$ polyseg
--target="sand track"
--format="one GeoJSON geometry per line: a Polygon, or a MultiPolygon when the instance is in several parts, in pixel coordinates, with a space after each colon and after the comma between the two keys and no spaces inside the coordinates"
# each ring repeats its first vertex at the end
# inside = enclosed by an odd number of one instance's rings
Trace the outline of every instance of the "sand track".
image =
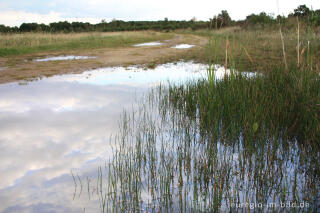
{"type": "Polygon", "coordinates": [[[140,65],[148,67],[151,67],[157,64],[182,59],[191,52],[201,51],[207,40],[203,37],[192,35],[186,35],[176,34],[173,39],[163,41],[163,45],[157,46],[132,47],[120,48],[107,48],[90,50],[74,51],[60,51],[17,56],[11,57],[0,58],[0,83],[14,82],[14,81],[38,79],[40,77],[45,77],[69,73],[80,73],[92,69],[110,66],[117,66],[140,65]],[[39,57],[44,58],[50,56],[58,56],[61,55],[93,56],[97,57],[84,60],[49,61],[47,62],[37,62],[32,59],[39,58],[39,57]],[[170,47],[177,45],[178,44],[192,44],[196,46],[189,49],[175,49],[170,47]]]}

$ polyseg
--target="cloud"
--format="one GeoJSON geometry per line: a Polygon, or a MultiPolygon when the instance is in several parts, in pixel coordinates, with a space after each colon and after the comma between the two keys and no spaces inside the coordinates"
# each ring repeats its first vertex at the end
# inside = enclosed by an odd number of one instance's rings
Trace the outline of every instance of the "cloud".
{"type": "Polygon", "coordinates": [[[77,18],[79,17],[64,17],[62,13],[54,12],[53,11],[46,14],[35,13],[22,11],[6,11],[0,13],[0,24],[4,24],[4,25],[13,27],[14,26],[19,26],[23,23],[31,23],[35,22],[40,24],[41,23],[48,24],[54,22],[63,21],[74,22],[78,21],[79,22],[89,22],[93,24],[98,23],[103,19],[89,17],[87,18],[83,17],[77,18]]]}
{"type": "Polygon", "coordinates": [[[68,0],[50,0],[46,1],[38,0],[21,1],[15,0],[5,2],[0,2],[0,24],[12,26],[18,26],[24,22],[29,22],[48,23],[58,21],[80,21],[84,22],[97,23],[104,19],[106,20],[119,19],[127,21],[130,20],[161,20],[166,17],[172,20],[189,20],[194,17],[200,20],[207,20],[223,10],[227,10],[232,18],[236,20],[246,18],[246,16],[252,13],[259,13],[263,11],[277,15],[278,13],[286,15],[302,4],[304,4],[315,9],[320,9],[320,0],[277,0],[267,1],[245,0],[241,1],[227,0],[220,2],[209,0],[188,1],[180,0],[173,1],[171,0],[153,1],[147,0],[137,0],[133,1],[125,0],[78,0],[76,4],[72,1],[68,0]]]}
{"type": "MultiPolygon", "coordinates": [[[[0,156],[1,164],[0,203],[5,204],[0,207],[0,213],[8,207],[12,207],[11,212],[19,212],[31,205],[37,205],[41,202],[48,204],[61,205],[61,208],[76,208],[81,202],[75,203],[71,200],[74,189],[73,181],[69,170],[75,168],[96,177],[97,168],[102,165],[111,154],[109,136],[118,130],[117,123],[123,108],[131,108],[135,95],[135,89],[129,86],[109,85],[104,86],[66,82],[48,81],[50,82],[34,82],[27,86],[2,85],[0,103],[0,156]],[[70,108],[74,110],[55,110],[61,108],[70,108]]],[[[58,210],[58,212],[71,212],[58,210]]],[[[82,180],[87,180],[85,175],[82,180]]]]}

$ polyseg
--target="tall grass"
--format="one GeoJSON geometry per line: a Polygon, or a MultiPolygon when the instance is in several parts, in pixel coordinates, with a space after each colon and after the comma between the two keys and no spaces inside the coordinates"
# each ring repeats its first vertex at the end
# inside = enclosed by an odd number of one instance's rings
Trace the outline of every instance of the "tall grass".
{"type": "MultiPolygon", "coordinates": [[[[308,56],[300,57],[300,66],[294,61],[289,60],[287,65],[269,65],[269,72],[250,77],[235,71],[220,81],[215,80],[214,65],[208,67],[208,79],[193,81],[180,85],[161,86],[155,90],[151,90],[138,110],[124,114],[119,135],[114,139],[117,146],[114,157],[109,163],[109,179],[106,199],[109,206],[102,211],[143,212],[207,212],[228,211],[232,212],[245,211],[263,212],[270,211],[286,211],[315,212],[319,206],[320,176],[320,101],[320,76],[313,63],[316,53],[309,43],[308,56]]],[[[228,63],[232,70],[238,65],[235,61],[234,38],[230,45],[226,44],[228,63]]],[[[220,43],[212,40],[210,48],[215,51],[210,57],[215,57],[218,53],[215,45],[220,43]]],[[[240,49],[250,58],[247,48],[244,44],[240,49]]],[[[279,51],[283,46],[279,43],[279,51]]]]}
{"type": "Polygon", "coordinates": [[[255,211],[276,211],[280,210],[309,212],[317,209],[319,188],[319,160],[320,155],[318,142],[319,134],[319,110],[316,106],[320,96],[318,75],[292,71],[293,77],[284,74],[282,69],[269,76],[259,76],[251,78],[240,75],[211,84],[206,80],[188,83],[184,85],[172,85],[168,87],[161,87],[151,92],[140,109],[123,117],[120,134],[116,141],[119,147],[109,165],[112,179],[108,193],[108,202],[116,205],[110,205],[110,211],[138,212],[201,212],[250,210],[255,211]],[[302,79],[302,87],[295,84],[298,77],[302,79]],[[280,207],[285,204],[294,206],[280,207]]]}
{"type": "MultiPolygon", "coordinates": [[[[258,71],[268,73],[275,67],[284,66],[283,47],[279,29],[253,30],[247,30],[232,27],[220,30],[208,31],[203,30],[190,33],[199,35],[205,37],[211,37],[212,40],[219,40],[217,47],[218,49],[214,62],[221,65],[225,64],[226,58],[226,41],[229,36],[229,47],[228,52],[231,53],[232,48],[232,60],[230,54],[228,60],[230,62],[235,63],[237,70],[242,71],[258,71]]],[[[300,23],[299,32],[300,62],[305,64],[308,56],[308,42],[313,52],[312,58],[313,62],[312,65],[314,69],[320,66],[320,52],[318,51],[320,47],[319,32],[315,30],[313,31],[300,23]]],[[[286,61],[289,67],[293,63],[297,63],[297,31],[292,29],[282,28],[283,42],[285,49],[286,61]]],[[[204,63],[208,63],[208,52],[203,52],[203,54],[199,54],[194,58],[204,63]]],[[[213,49],[211,53],[213,55],[213,49]]]]}

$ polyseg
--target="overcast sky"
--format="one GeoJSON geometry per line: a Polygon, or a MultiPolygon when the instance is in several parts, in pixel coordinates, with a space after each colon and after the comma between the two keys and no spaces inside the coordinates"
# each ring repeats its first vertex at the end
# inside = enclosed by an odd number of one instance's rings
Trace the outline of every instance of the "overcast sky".
{"type": "Polygon", "coordinates": [[[195,16],[198,20],[207,20],[217,14],[222,10],[227,10],[232,19],[236,20],[243,19],[248,15],[254,13],[259,13],[263,11],[277,15],[286,15],[302,4],[306,4],[309,8],[320,9],[320,0],[224,0],[220,1],[216,0],[197,0],[193,1],[187,0],[0,0],[0,23],[9,26],[20,26],[21,23],[26,22],[49,23],[57,21],[80,21],[94,23],[101,22],[102,19],[109,21],[113,19],[126,20],[163,20],[166,16],[170,20],[189,20],[195,16]]]}

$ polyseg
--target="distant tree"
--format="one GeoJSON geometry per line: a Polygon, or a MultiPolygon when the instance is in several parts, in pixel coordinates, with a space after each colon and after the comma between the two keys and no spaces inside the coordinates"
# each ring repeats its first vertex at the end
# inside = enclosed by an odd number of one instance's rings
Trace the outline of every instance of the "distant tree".
{"type": "Polygon", "coordinates": [[[92,31],[90,30],[94,27],[89,23],[77,22],[72,22],[71,25],[73,31],[76,32],[81,32],[92,31]]]}
{"type": "Polygon", "coordinates": [[[232,20],[227,11],[226,10],[222,10],[220,14],[219,13],[217,19],[220,20],[220,27],[230,26],[232,21],[232,20]]]}
{"type": "MultiPolygon", "coordinates": [[[[261,14],[255,15],[257,14],[252,14],[246,17],[246,21],[245,21],[248,27],[249,26],[254,27],[259,26],[263,28],[266,26],[264,25],[275,23],[275,19],[270,15],[269,15],[264,12],[259,13],[261,14]]],[[[278,16],[279,18],[282,16],[278,16]]]]}
{"type": "Polygon", "coordinates": [[[307,16],[308,14],[309,16],[310,10],[306,5],[301,5],[296,9],[294,9],[294,16],[303,17],[307,16]]]}
{"type": "Polygon", "coordinates": [[[310,10],[309,20],[309,24],[311,25],[320,26],[320,8],[319,10],[311,11],[310,10]]]}
{"type": "Polygon", "coordinates": [[[8,33],[17,32],[18,31],[17,27],[13,27],[13,28],[3,25],[0,25],[0,33],[8,33]]]}
{"type": "MultiPolygon", "coordinates": [[[[132,30],[148,30],[152,29],[161,31],[164,30],[168,31],[178,29],[184,29],[191,28],[195,30],[198,29],[204,29],[208,27],[208,22],[198,21],[194,18],[189,21],[172,21],[167,18],[163,20],[157,21],[131,21],[127,22],[120,20],[113,19],[111,22],[107,22],[104,20],[97,24],[93,24],[80,22],[74,22],[70,23],[66,21],[62,22],[58,22],[50,23],[49,25],[33,23],[24,23],[19,27],[8,27],[0,24],[0,32],[4,33],[15,32],[53,32],[51,33],[60,32],[81,32],[98,31],[102,32],[132,30]]],[[[223,19],[225,23],[229,23],[230,18],[226,11],[220,14],[221,24],[223,19]]]]}
{"type": "Polygon", "coordinates": [[[20,32],[28,32],[37,31],[38,27],[38,24],[36,23],[24,23],[22,24],[21,24],[19,28],[20,32]]]}
{"type": "Polygon", "coordinates": [[[4,25],[0,25],[0,32],[5,33],[7,33],[7,27],[4,25]]]}
{"type": "Polygon", "coordinates": [[[47,25],[43,24],[39,24],[38,26],[38,30],[36,31],[43,32],[49,32],[50,31],[50,27],[47,25]]]}
{"type": "Polygon", "coordinates": [[[52,32],[71,32],[72,28],[72,26],[69,22],[65,21],[64,22],[60,22],[50,23],[50,27],[52,32]]]}
{"type": "Polygon", "coordinates": [[[276,17],[276,21],[279,23],[284,23],[286,21],[286,17],[284,16],[279,15],[276,17]]]}

